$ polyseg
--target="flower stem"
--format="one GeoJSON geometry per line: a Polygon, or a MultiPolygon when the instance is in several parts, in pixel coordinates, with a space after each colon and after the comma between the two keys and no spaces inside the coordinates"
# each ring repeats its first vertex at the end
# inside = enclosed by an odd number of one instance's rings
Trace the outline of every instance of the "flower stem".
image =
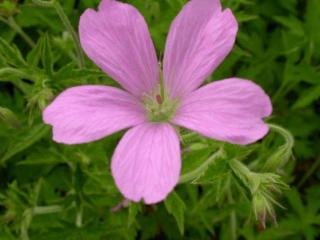
{"type": "Polygon", "coordinates": [[[63,24],[71,36],[75,44],[75,48],[78,60],[78,62],[79,68],[83,68],[85,65],[84,55],[81,47],[79,38],[77,34],[69,20],[63,9],[60,4],[57,0],[46,1],[40,0],[33,0],[34,3],[40,6],[45,7],[51,7],[55,9],[63,24]]]}
{"type": "Polygon", "coordinates": [[[273,124],[270,124],[269,122],[268,126],[271,127],[269,128],[280,134],[285,140],[288,145],[289,143],[289,148],[293,148],[294,142],[294,138],[291,133],[287,130],[277,125],[273,124]]]}
{"type": "Polygon", "coordinates": [[[294,138],[291,133],[287,130],[279,126],[273,124],[269,124],[270,130],[271,130],[280,135],[281,135],[284,140],[284,144],[280,145],[274,153],[270,155],[264,163],[262,170],[267,172],[271,172],[276,171],[283,167],[288,161],[292,156],[292,151],[294,144],[294,138]]]}
{"type": "Polygon", "coordinates": [[[197,168],[194,170],[180,176],[179,183],[185,183],[191,181],[195,179],[202,174],[211,163],[216,159],[222,156],[224,152],[222,146],[219,150],[212,155],[202,164],[197,168]]]}
{"type": "Polygon", "coordinates": [[[16,22],[14,18],[11,15],[7,20],[2,17],[0,17],[0,21],[4,22],[5,23],[17,33],[21,36],[24,41],[32,48],[36,45],[35,44],[34,42],[23,30],[16,22]]]}

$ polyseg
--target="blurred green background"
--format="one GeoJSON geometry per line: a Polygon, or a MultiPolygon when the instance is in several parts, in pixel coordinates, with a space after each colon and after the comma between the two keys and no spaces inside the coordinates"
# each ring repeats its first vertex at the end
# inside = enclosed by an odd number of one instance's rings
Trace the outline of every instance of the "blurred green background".
{"type": "MultiPolygon", "coordinates": [[[[41,111],[59,92],[68,87],[83,84],[116,84],[86,59],[86,68],[78,68],[79,61],[72,35],[67,27],[66,15],[76,30],[81,13],[88,7],[96,8],[99,0],[64,0],[53,6],[35,1],[18,1],[0,0],[0,240],[21,239],[25,240],[96,239],[288,239],[320,239],[320,69],[320,0],[222,0],[223,6],[232,9],[240,25],[236,44],[232,52],[208,81],[234,76],[250,79],[261,85],[272,98],[274,111],[268,122],[280,125],[291,132],[295,140],[294,149],[288,132],[282,132],[284,139],[274,130],[262,141],[249,147],[240,147],[219,143],[184,133],[183,173],[202,164],[208,156],[223,146],[227,157],[209,166],[196,182],[188,182],[178,186],[165,202],[154,206],[132,203],[116,212],[111,211],[122,199],[113,182],[109,167],[112,153],[123,132],[115,134],[100,141],[79,146],[63,146],[52,141],[50,128],[42,123],[41,111]],[[234,170],[230,161],[234,156],[254,173],[249,176],[263,176],[264,171],[274,173],[289,185],[289,189],[282,188],[283,195],[272,186],[266,186],[277,201],[269,212],[263,212],[253,193],[244,176],[234,170]],[[264,230],[264,216],[267,225],[264,230]],[[264,162],[273,163],[266,166],[264,162]]],[[[166,36],[171,22],[186,1],[182,0],[132,0],[127,1],[139,9],[147,21],[159,56],[163,55],[166,36]]]]}

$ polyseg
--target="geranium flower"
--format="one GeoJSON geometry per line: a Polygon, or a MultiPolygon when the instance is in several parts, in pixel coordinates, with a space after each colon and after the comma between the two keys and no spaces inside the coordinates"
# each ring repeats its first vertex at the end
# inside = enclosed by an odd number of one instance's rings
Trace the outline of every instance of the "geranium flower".
{"type": "Polygon", "coordinates": [[[94,85],[73,87],[62,92],[44,111],[43,118],[46,123],[53,126],[53,139],[57,142],[67,144],[78,144],[92,142],[124,129],[130,128],[120,141],[113,154],[111,168],[116,185],[126,198],[136,202],[143,199],[146,204],[156,203],[163,200],[171,192],[178,182],[181,166],[181,156],[179,138],[174,126],[190,129],[206,137],[235,144],[250,144],[264,137],[268,131],[268,126],[261,120],[272,113],[271,100],[260,87],[250,81],[237,78],[232,78],[211,83],[199,88],[204,81],[217,67],[230,52],[234,44],[238,27],[236,19],[229,9],[223,11],[219,0],[192,0],[187,3],[172,23],[166,44],[162,70],[159,66],[154,47],[144,18],[133,6],[113,0],[102,0],[97,11],[88,8],[81,17],[79,28],[81,44],[88,57],[122,86],[123,90],[114,87],[94,85]]]}

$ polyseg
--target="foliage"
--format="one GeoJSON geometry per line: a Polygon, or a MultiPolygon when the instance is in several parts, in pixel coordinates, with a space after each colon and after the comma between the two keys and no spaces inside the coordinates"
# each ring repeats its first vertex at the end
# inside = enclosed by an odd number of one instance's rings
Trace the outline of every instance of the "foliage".
{"type": "MultiPolygon", "coordinates": [[[[68,0],[50,3],[37,0],[21,1],[1,0],[0,7],[0,141],[0,240],[112,239],[315,239],[320,236],[319,168],[320,162],[320,127],[320,30],[320,0],[223,0],[223,5],[233,10],[240,24],[236,47],[224,63],[207,81],[220,79],[234,75],[253,80],[263,87],[272,98],[274,109],[273,116],[269,120],[271,132],[265,139],[255,144],[243,147],[218,142],[181,130],[183,154],[183,168],[179,186],[163,203],[147,207],[141,203],[128,203],[116,212],[112,210],[123,199],[114,184],[110,171],[110,161],[114,148],[123,133],[118,133],[94,143],[75,146],[66,146],[52,142],[49,126],[44,125],[41,119],[41,111],[57,94],[67,87],[89,83],[116,85],[116,83],[102,72],[88,59],[84,61],[77,44],[78,39],[75,33],[80,15],[87,7],[97,7],[99,0],[68,0]]],[[[165,41],[171,21],[184,4],[185,0],[129,0],[146,18],[159,56],[163,55],[165,41]]]]}

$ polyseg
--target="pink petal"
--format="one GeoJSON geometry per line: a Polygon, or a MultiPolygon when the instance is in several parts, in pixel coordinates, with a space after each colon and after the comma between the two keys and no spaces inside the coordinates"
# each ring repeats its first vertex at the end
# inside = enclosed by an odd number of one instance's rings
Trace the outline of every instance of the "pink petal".
{"type": "Polygon", "coordinates": [[[264,137],[268,131],[268,126],[263,122],[262,118],[270,116],[272,109],[270,98],[266,94],[260,87],[251,81],[234,78],[218,81],[207,85],[195,91],[188,96],[181,100],[180,107],[172,122],[176,124],[195,131],[203,135],[211,138],[236,144],[241,144],[243,145],[252,143],[264,137]]]}
{"type": "Polygon", "coordinates": [[[179,139],[174,128],[170,124],[164,123],[147,123],[135,127],[127,132],[121,140],[118,145],[113,156],[112,163],[112,173],[116,183],[122,194],[127,198],[133,201],[140,201],[142,198],[146,204],[152,204],[164,200],[168,194],[173,190],[178,181],[180,172],[181,165],[179,139]]]}
{"type": "Polygon", "coordinates": [[[88,56],[104,71],[111,77],[119,83],[127,90],[137,96],[141,96],[144,92],[149,92],[155,88],[158,83],[159,77],[159,70],[155,50],[145,21],[143,17],[133,6],[112,0],[102,0],[97,12],[92,9],[87,9],[82,15],[80,19],[79,29],[81,45],[88,56]]]}
{"type": "Polygon", "coordinates": [[[56,142],[68,144],[76,144],[89,142],[97,140],[120,130],[137,125],[145,121],[145,116],[143,108],[137,99],[128,93],[116,88],[104,86],[80,86],[67,89],[63,92],[44,110],[43,115],[44,122],[53,126],[53,138],[56,142]]]}
{"type": "Polygon", "coordinates": [[[182,96],[198,88],[209,75],[211,74],[230,52],[234,44],[238,27],[237,22],[231,11],[228,9],[222,12],[219,0],[190,0],[184,7],[174,21],[170,29],[169,35],[167,40],[164,58],[164,77],[166,85],[172,97],[182,96]]]}

